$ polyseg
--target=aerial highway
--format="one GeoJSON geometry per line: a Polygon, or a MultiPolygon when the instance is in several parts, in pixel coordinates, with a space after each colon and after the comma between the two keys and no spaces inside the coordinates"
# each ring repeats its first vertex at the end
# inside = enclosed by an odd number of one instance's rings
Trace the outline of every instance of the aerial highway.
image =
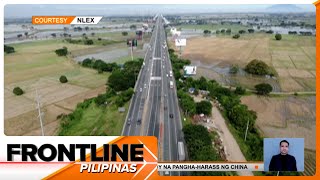
{"type": "MultiPolygon", "coordinates": [[[[178,161],[178,142],[183,140],[182,126],[174,78],[168,51],[168,46],[166,40],[166,36],[164,26],[164,21],[161,15],[160,15],[155,19],[156,21],[148,48],[144,60],[144,64],[141,69],[135,86],[135,92],[130,103],[129,109],[123,130],[121,135],[128,136],[137,136],[141,135],[146,136],[154,136],[158,138],[159,152],[158,156],[160,161],[178,161]]],[[[178,175],[181,173],[166,173],[166,175],[178,175]]]]}

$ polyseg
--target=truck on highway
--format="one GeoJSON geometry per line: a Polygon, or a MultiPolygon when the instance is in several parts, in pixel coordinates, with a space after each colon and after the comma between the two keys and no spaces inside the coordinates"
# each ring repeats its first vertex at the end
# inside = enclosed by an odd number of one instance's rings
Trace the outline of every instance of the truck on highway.
{"type": "Polygon", "coordinates": [[[169,74],[170,77],[172,77],[172,71],[170,71],[169,74]]]}
{"type": "Polygon", "coordinates": [[[173,81],[170,81],[170,88],[173,88],[173,81]]]}
{"type": "Polygon", "coordinates": [[[184,161],[185,159],[185,153],[184,146],[183,142],[179,141],[178,144],[178,157],[179,161],[184,161]]]}

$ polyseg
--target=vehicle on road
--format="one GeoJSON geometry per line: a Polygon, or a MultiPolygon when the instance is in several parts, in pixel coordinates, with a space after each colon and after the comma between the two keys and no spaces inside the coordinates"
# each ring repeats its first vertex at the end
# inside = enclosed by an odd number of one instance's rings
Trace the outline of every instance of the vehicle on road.
{"type": "Polygon", "coordinates": [[[179,161],[184,161],[185,159],[185,153],[184,146],[183,142],[179,141],[178,144],[178,157],[179,161]]]}
{"type": "Polygon", "coordinates": [[[144,88],[148,87],[146,86],[148,85],[144,84],[144,88]]]}
{"type": "Polygon", "coordinates": [[[172,77],[172,71],[170,71],[169,74],[170,77],[172,77]]]}
{"type": "Polygon", "coordinates": [[[142,92],[142,88],[140,88],[140,92],[142,92]]]}
{"type": "Polygon", "coordinates": [[[141,119],[138,119],[137,122],[138,125],[142,124],[141,123],[141,119]]]}
{"type": "Polygon", "coordinates": [[[169,117],[172,118],[173,118],[173,114],[170,114],[169,117]]]}
{"type": "Polygon", "coordinates": [[[127,122],[127,125],[130,125],[131,123],[131,119],[129,118],[127,122]]]}
{"type": "Polygon", "coordinates": [[[173,88],[173,81],[170,81],[170,88],[173,88]]]}

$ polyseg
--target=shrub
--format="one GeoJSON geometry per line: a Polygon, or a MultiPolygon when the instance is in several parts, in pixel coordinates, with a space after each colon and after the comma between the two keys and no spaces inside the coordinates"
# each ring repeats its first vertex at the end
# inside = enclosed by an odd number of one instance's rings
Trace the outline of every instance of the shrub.
{"type": "Polygon", "coordinates": [[[247,72],[251,74],[260,75],[265,75],[270,74],[270,67],[264,62],[260,60],[255,59],[253,60],[246,65],[245,70],[247,72]]]}
{"type": "Polygon", "coordinates": [[[22,89],[20,87],[16,87],[13,89],[13,93],[18,96],[22,95],[24,93],[22,89]]]}
{"type": "Polygon", "coordinates": [[[93,40],[89,39],[86,39],[84,42],[85,45],[92,45],[94,43],[93,40]]]}
{"type": "Polygon", "coordinates": [[[266,83],[263,83],[256,85],[255,88],[257,92],[257,94],[261,95],[265,95],[269,94],[272,90],[273,89],[271,85],[266,83]]]}
{"type": "Polygon", "coordinates": [[[237,74],[239,70],[239,69],[238,65],[232,65],[229,71],[230,74],[237,74]]]}
{"type": "Polygon", "coordinates": [[[237,88],[236,86],[235,94],[241,95],[245,94],[246,90],[246,89],[239,86],[237,88]]]}
{"type": "Polygon", "coordinates": [[[275,37],[276,40],[281,40],[282,39],[282,35],[280,34],[276,34],[275,37]]]}
{"type": "Polygon", "coordinates": [[[59,79],[61,83],[67,83],[68,81],[66,76],[62,75],[62,77],[61,75],[59,79]]]}
{"type": "Polygon", "coordinates": [[[14,53],[15,52],[14,48],[10,46],[4,45],[4,52],[8,54],[10,53],[14,53]]]}
{"type": "Polygon", "coordinates": [[[66,56],[68,53],[68,51],[66,47],[63,47],[63,48],[55,50],[55,53],[59,56],[66,56]]]}
{"type": "Polygon", "coordinates": [[[239,34],[243,34],[247,31],[244,30],[239,30],[239,34]]]}
{"type": "Polygon", "coordinates": [[[235,34],[233,37],[235,39],[237,39],[241,36],[239,34],[235,34]]]}

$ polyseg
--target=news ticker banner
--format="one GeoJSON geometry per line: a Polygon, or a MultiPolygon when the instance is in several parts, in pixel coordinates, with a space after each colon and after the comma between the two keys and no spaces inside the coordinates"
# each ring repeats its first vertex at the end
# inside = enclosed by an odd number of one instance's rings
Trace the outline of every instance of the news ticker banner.
{"type": "Polygon", "coordinates": [[[82,25],[98,24],[102,18],[104,16],[32,16],[32,24],[39,25],[44,25],[53,24],[51,25],[58,24],[75,24],[79,25],[84,24],[82,25]]]}
{"type": "Polygon", "coordinates": [[[47,137],[46,142],[44,137],[36,137],[41,139],[36,143],[32,143],[28,140],[21,143],[14,141],[10,143],[6,142],[6,148],[1,149],[0,173],[5,179],[9,178],[13,179],[17,178],[30,179],[52,179],[83,178],[105,179],[105,177],[127,179],[156,179],[160,177],[158,172],[162,172],[165,176],[168,172],[175,171],[263,171],[264,167],[262,162],[254,163],[196,162],[159,162],[158,155],[158,142],[156,138],[151,136],[133,136],[123,137],[112,136],[110,137],[83,137],[79,138],[75,137],[71,144],[61,140],[57,140],[57,138],[63,138],[68,139],[73,137],[47,137]],[[54,139],[56,141],[49,141],[54,139]]]}

